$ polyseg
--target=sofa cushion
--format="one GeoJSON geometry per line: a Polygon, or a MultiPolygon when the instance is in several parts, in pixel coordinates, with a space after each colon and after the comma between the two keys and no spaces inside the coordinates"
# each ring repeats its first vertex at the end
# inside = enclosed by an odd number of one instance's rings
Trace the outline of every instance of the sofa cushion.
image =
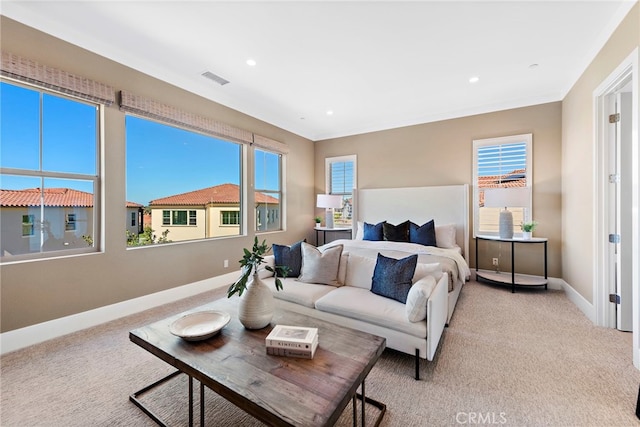
{"type": "Polygon", "coordinates": [[[349,252],[348,259],[348,264],[346,273],[345,284],[351,286],[362,288],[367,290],[371,289],[372,280],[376,262],[375,258],[361,256],[349,252]]]}
{"type": "Polygon", "coordinates": [[[365,289],[349,286],[344,286],[333,290],[316,301],[315,307],[319,310],[377,325],[425,339],[427,333],[426,322],[408,322],[405,305],[397,301],[379,296],[365,289]]]}
{"type": "Polygon", "coordinates": [[[323,284],[335,286],[340,286],[338,279],[339,267],[343,246],[342,244],[327,248],[322,252],[317,248],[305,242],[302,242],[302,262],[301,273],[297,280],[301,282],[323,284]]]}
{"type": "Polygon", "coordinates": [[[274,244],[272,246],[276,266],[285,266],[289,268],[289,271],[287,277],[298,277],[300,274],[302,259],[301,245],[303,241],[300,241],[290,246],[274,244]]]}
{"type": "Polygon", "coordinates": [[[408,293],[405,307],[407,318],[410,322],[418,322],[424,320],[427,314],[427,301],[436,285],[436,281],[434,277],[430,275],[427,275],[415,282],[411,287],[408,293]]]}
{"type": "Polygon", "coordinates": [[[320,298],[336,288],[332,286],[319,284],[302,283],[292,278],[281,279],[283,284],[283,289],[279,291],[275,290],[274,277],[263,279],[272,291],[274,297],[281,300],[287,301],[311,308],[315,308],[315,302],[320,298]]]}
{"type": "Polygon", "coordinates": [[[400,259],[390,258],[378,253],[376,264],[372,281],[371,292],[385,297],[394,299],[404,304],[406,301],[408,292],[412,285],[412,280],[415,272],[418,256],[416,254],[400,259]]]}
{"type": "Polygon", "coordinates": [[[409,242],[409,220],[402,223],[397,225],[391,224],[387,222],[383,223],[383,240],[387,241],[404,242],[409,242]]]}
{"type": "Polygon", "coordinates": [[[437,246],[436,242],[436,238],[435,225],[434,220],[431,220],[420,226],[412,222],[409,225],[409,242],[419,244],[426,246],[437,246]]]}

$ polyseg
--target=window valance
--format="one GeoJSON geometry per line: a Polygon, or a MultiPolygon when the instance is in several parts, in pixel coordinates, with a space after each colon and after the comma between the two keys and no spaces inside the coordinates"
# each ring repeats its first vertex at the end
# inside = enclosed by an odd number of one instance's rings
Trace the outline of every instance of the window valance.
{"type": "Polygon", "coordinates": [[[0,73],[4,76],[19,81],[35,85],[79,98],[106,105],[112,105],[115,101],[115,89],[110,86],[79,76],[64,71],[2,50],[2,58],[0,66],[0,73]]]}
{"type": "Polygon", "coordinates": [[[252,144],[273,151],[281,153],[288,153],[287,145],[233,126],[202,116],[189,112],[184,111],[176,107],[169,105],[123,90],[120,94],[120,110],[145,117],[191,129],[209,135],[243,143],[252,144]]]}

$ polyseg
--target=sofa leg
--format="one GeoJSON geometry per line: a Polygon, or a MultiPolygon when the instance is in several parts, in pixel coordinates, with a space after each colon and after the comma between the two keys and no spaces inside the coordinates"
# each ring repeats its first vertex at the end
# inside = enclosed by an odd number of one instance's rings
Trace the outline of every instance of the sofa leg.
{"type": "Polygon", "coordinates": [[[419,349],[416,349],[415,352],[415,380],[419,380],[419,372],[420,364],[419,349]]]}

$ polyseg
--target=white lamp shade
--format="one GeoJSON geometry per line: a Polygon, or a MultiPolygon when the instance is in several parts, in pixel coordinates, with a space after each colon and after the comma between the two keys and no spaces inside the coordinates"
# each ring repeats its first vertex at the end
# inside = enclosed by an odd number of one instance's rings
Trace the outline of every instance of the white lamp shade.
{"type": "Polygon", "coordinates": [[[341,195],[319,194],[317,196],[317,201],[316,206],[319,208],[341,208],[343,204],[343,199],[341,195]]]}
{"type": "Polygon", "coordinates": [[[527,187],[518,187],[516,188],[486,188],[484,191],[484,207],[528,207],[530,199],[530,189],[527,187]]]}

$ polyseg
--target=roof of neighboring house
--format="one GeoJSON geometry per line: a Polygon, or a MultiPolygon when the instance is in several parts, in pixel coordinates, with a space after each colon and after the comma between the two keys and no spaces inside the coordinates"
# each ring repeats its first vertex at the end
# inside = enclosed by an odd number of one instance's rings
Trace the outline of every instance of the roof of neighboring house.
{"type": "MultiPolygon", "coordinates": [[[[66,188],[46,188],[43,193],[40,188],[31,188],[33,189],[15,190],[10,190],[0,189],[0,206],[5,207],[34,207],[41,206],[41,196],[44,192],[44,206],[55,207],[93,207],[93,194],[77,190],[66,188]]],[[[126,202],[126,207],[143,207],[143,205],[131,202],[126,202]]]]}
{"type": "Polygon", "coordinates": [[[509,173],[502,175],[495,175],[478,177],[478,188],[501,188],[522,187],[526,185],[526,169],[517,169],[509,173]]]}
{"type": "MultiPolygon", "coordinates": [[[[240,186],[236,184],[227,183],[219,185],[158,199],[150,201],[149,205],[152,206],[156,205],[203,206],[211,204],[227,204],[240,203],[240,195],[241,193],[240,186]]],[[[279,200],[271,196],[261,193],[256,193],[255,198],[255,203],[263,203],[278,204],[279,200]]]]}

